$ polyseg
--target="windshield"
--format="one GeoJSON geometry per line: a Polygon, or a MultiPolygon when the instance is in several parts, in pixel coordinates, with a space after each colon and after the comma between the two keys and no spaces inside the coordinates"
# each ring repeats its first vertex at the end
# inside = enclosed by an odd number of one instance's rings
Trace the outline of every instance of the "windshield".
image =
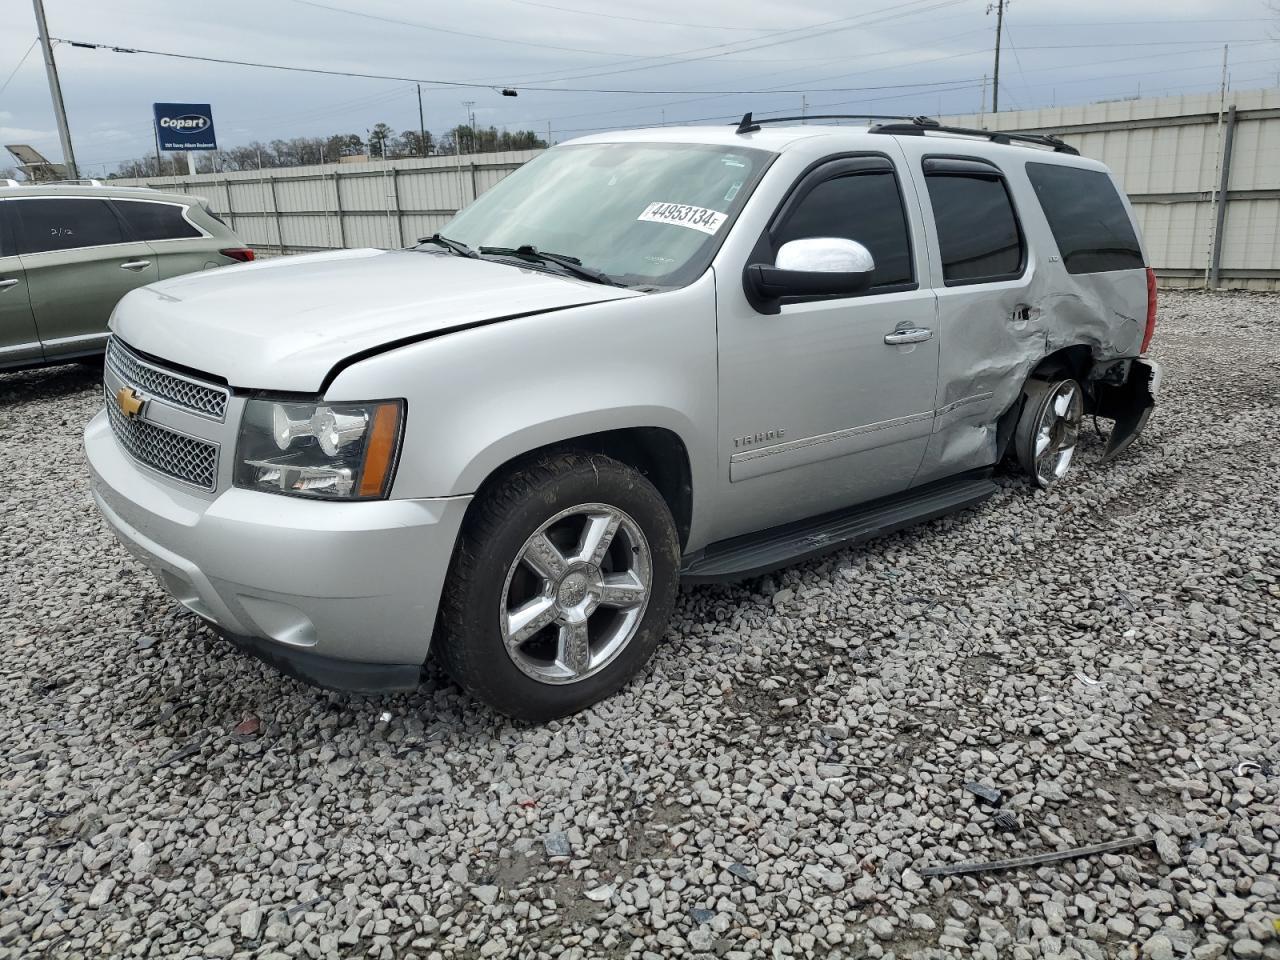
{"type": "Polygon", "coordinates": [[[549,150],[520,168],[455,216],[440,233],[473,249],[535,247],[538,251],[573,257],[616,282],[637,287],[673,287],[689,283],[705,270],[718,245],[774,154],[765,151],[709,145],[657,143],[574,144],[549,150]]]}

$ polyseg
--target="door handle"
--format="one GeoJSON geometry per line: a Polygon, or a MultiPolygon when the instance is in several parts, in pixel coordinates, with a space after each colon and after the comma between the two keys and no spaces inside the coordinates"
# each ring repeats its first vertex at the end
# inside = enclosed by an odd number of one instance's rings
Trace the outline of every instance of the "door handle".
{"type": "Polygon", "coordinates": [[[0,281],[0,290],[5,290],[18,284],[20,280],[16,279],[5,279],[0,281]]]}
{"type": "Polygon", "coordinates": [[[143,270],[152,263],[148,260],[131,260],[121,264],[121,269],[124,269],[136,272],[143,270]]]}
{"type": "Polygon", "coordinates": [[[923,328],[904,328],[884,336],[884,343],[890,345],[901,345],[925,342],[933,338],[934,334],[933,329],[923,328]]]}

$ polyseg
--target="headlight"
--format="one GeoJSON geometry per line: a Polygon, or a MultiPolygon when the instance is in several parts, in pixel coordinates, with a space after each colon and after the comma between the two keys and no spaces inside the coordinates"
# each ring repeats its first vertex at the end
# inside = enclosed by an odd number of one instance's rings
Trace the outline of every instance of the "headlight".
{"type": "Polygon", "coordinates": [[[385,498],[388,493],[399,449],[404,404],[399,400],[370,403],[303,403],[250,400],[246,403],[238,440],[235,485],[242,488],[324,499],[360,499],[385,498]]]}

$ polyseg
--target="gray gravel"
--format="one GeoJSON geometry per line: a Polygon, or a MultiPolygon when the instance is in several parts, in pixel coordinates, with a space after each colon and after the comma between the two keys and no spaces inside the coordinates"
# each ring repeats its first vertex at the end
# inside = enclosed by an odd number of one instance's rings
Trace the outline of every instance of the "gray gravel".
{"type": "Polygon", "coordinates": [[[1164,403],[1146,438],[1117,464],[1098,466],[1101,443],[1091,438],[1066,485],[1046,495],[1011,482],[985,507],[741,586],[687,590],[651,672],[584,716],[538,729],[510,724],[470,703],[433,669],[416,695],[370,699],[313,691],[229,650],[131,564],[97,517],[87,494],[78,431],[99,403],[95,375],[76,368],[0,376],[0,429],[8,478],[0,497],[0,956],[329,957],[863,957],[1279,957],[1280,869],[1280,297],[1165,295],[1156,352],[1166,366],[1164,403]],[[974,877],[928,877],[929,867],[1042,853],[1134,835],[1153,838],[1135,849],[974,877]],[[963,787],[969,781],[1000,790],[999,807],[963,787]]]}

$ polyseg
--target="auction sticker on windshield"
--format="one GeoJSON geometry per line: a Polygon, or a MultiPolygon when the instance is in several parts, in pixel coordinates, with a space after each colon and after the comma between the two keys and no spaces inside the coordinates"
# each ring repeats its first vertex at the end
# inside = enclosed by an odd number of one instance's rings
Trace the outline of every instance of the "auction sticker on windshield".
{"type": "Polygon", "coordinates": [[[661,202],[653,202],[636,218],[640,221],[672,224],[687,227],[711,235],[715,234],[727,219],[727,214],[711,209],[677,203],[661,202]]]}

